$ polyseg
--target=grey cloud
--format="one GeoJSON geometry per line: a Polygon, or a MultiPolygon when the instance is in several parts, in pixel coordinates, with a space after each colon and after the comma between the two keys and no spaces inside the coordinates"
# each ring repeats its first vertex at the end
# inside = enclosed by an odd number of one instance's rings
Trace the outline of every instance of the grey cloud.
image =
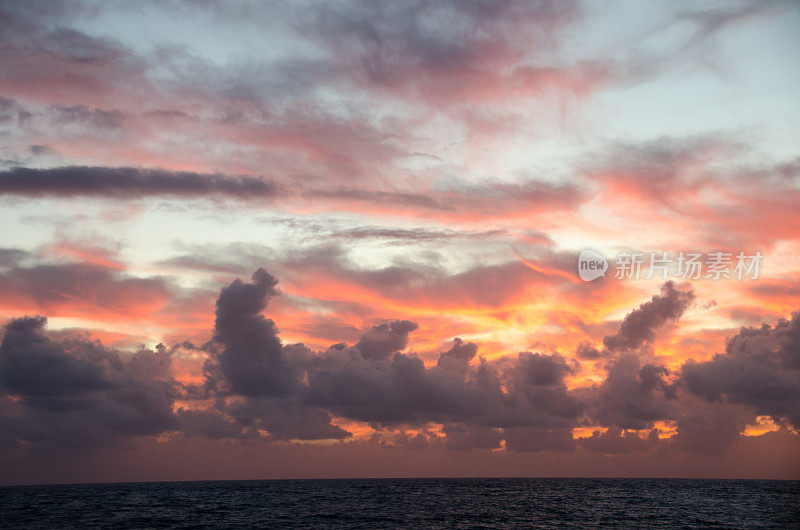
{"type": "Polygon", "coordinates": [[[124,115],[119,109],[107,110],[87,107],[83,105],[73,105],[71,106],[56,106],[53,108],[57,117],[57,121],[64,123],[80,123],[95,128],[114,129],[122,127],[124,120],[124,115]]]}
{"type": "Polygon", "coordinates": [[[176,412],[182,432],[187,438],[196,436],[215,439],[230,438],[234,439],[253,438],[257,436],[248,431],[239,423],[231,417],[220,410],[225,408],[224,403],[218,401],[212,409],[199,409],[179,408],[176,412]]]}
{"type": "Polygon", "coordinates": [[[701,399],[694,399],[690,396],[685,396],[680,403],[680,407],[676,408],[674,416],[677,426],[677,434],[668,441],[675,448],[699,454],[713,455],[722,453],[738,440],[746,425],[754,420],[755,416],[753,410],[749,407],[721,402],[708,402],[701,399]]]}
{"type": "Polygon", "coordinates": [[[478,384],[465,383],[463,379],[448,372],[426,369],[421,359],[412,355],[397,354],[391,360],[377,363],[363,358],[356,348],[340,350],[330,350],[320,361],[320,365],[310,372],[306,400],[313,405],[329,409],[336,414],[382,425],[388,425],[409,423],[417,425],[450,417],[469,417],[486,411],[485,390],[478,384]]]}
{"type": "Polygon", "coordinates": [[[508,59],[521,53],[515,45],[534,47],[553,38],[556,30],[577,18],[578,6],[573,2],[553,2],[546,0],[533,2],[444,2],[432,4],[409,5],[375,1],[365,10],[363,5],[348,5],[328,6],[318,12],[314,35],[333,53],[336,60],[349,78],[366,86],[387,90],[402,91],[415,96],[423,95],[444,102],[446,94],[455,101],[475,87],[464,83],[464,72],[470,72],[473,78],[481,80],[490,87],[500,86],[509,80],[499,75],[491,59],[500,56],[508,59]]]}
{"type": "Polygon", "coordinates": [[[442,352],[437,362],[437,367],[441,369],[453,371],[459,373],[466,374],[469,369],[469,363],[477,354],[478,346],[471,342],[464,342],[459,338],[455,338],[452,346],[449,350],[442,352]]]}
{"type": "Polygon", "coordinates": [[[100,344],[79,339],[55,341],[44,333],[46,319],[39,317],[13,320],[8,324],[0,349],[0,388],[19,399],[3,420],[9,430],[7,434],[16,440],[75,448],[95,447],[126,437],[157,434],[178,427],[171,408],[181,390],[169,374],[171,352],[162,346],[154,350],[142,349],[133,354],[123,355],[100,344]]]}
{"type": "Polygon", "coordinates": [[[502,429],[490,427],[481,427],[472,425],[458,424],[447,424],[443,426],[443,431],[445,435],[444,446],[449,449],[454,450],[489,449],[495,449],[501,446],[501,442],[506,438],[502,429]]]}
{"type": "Polygon", "coordinates": [[[677,321],[689,307],[694,299],[694,294],[691,289],[683,290],[676,288],[672,281],[662,284],[661,293],[652,297],[650,301],[644,303],[626,315],[615,334],[603,336],[603,349],[598,349],[586,340],[576,348],[575,354],[579,359],[590,360],[608,359],[626,353],[645,353],[653,345],[658,329],[670,321],[677,321]]]}
{"type": "Polygon", "coordinates": [[[15,248],[0,248],[0,267],[9,267],[17,265],[30,255],[27,251],[15,248]]]}
{"type": "Polygon", "coordinates": [[[276,400],[265,398],[245,399],[227,406],[223,409],[234,418],[238,424],[243,425],[250,429],[260,429],[268,432],[270,439],[277,440],[299,439],[301,440],[340,439],[348,437],[352,434],[337,426],[331,424],[332,417],[326,410],[308,406],[295,399],[288,399],[276,400]]]}
{"type": "Polygon", "coordinates": [[[493,230],[477,232],[451,230],[447,229],[431,229],[423,228],[407,229],[373,226],[336,230],[330,233],[332,237],[348,239],[377,239],[396,240],[420,242],[459,239],[481,239],[506,235],[505,230],[493,230]]]}
{"type": "Polygon", "coordinates": [[[56,153],[49,145],[38,144],[32,145],[27,149],[34,155],[39,156],[51,155],[56,153]]]}
{"type": "Polygon", "coordinates": [[[438,200],[435,196],[428,194],[414,193],[398,191],[389,191],[339,187],[332,189],[310,189],[302,193],[304,197],[312,199],[326,199],[349,200],[369,203],[399,205],[413,207],[418,207],[429,210],[438,210],[445,211],[454,209],[451,205],[438,200]]]}
{"type": "Polygon", "coordinates": [[[580,359],[593,360],[599,359],[604,357],[604,352],[594,347],[588,342],[585,342],[580,344],[576,350],[576,354],[580,359]]]}
{"type": "MultiPolygon", "coordinates": [[[[607,362],[607,379],[595,387],[569,390],[565,379],[576,371],[576,365],[556,353],[524,352],[490,361],[477,357],[478,345],[456,339],[431,368],[412,352],[406,352],[409,334],[418,327],[411,321],[386,322],[366,330],[355,345],[337,344],[322,352],[313,352],[301,344],[283,344],[273,321],[262,314],[271,298],[279,294],[276,278],[259,268],[248,283],[236,280],[220,291],[212,339],[201,348],[208,353],[204,385],[179,385],[170,376],[171,350],[164,347],[127,354],[107,349],[97,342],[45,334],[43,317],[10,321],[0,349],[0,388],[18,400],[0,400],[0,420],[7,434],[1,440],[7,445],[21,441],[82,447],[112,442],[123,437],[175,431],[191,437],[284,440],[344,439],[351,434],[335,424],[335,417],[365,422],[382,432],[403,432],[409,427],[425,431],[417,436],[394,435],[395,443],[413,448],[437,443],[454,450],[505,448],[509,451],[564,451],[589,450],[607,453],[635,452],[668,447],[701,453],[725,450],[757,413],[797,421],[798,318],[759,329],[746,328],[733,338],[726,352],[705,363],[687,363],[674,378],[665,367],[642,361],[635,351],[619,353],[607,362]],[[675,421],[679,434],[670,440],[659,440],[655,429],[645,441],[624,430],[651,429],[655,420],[675,421]],[[586,424],[610,426],[607,433],[573,441],[572,428],[586,424]],[[428,431],[432,423],[443,424],[444,439],[428,431]],[[173,410],[177,398],[185,404],[173,410]]],[[[667,284],[660,295],[636,309],[643,317],[627,318],[616,337],[634,337],[624,344],[646,344],[651,333],[629,332],[633,323],[647,330],[680,312],[691,296],[667,284]]]]}
{"type": "Polygon", "coordinates": [[[604,425],[616,425],[624,429],[642,429],[651,428],[654,421],[669,419],[672,411],[671,405],[663,392],[669,388],[665,376],[669,373],[666,368],[650,364],[642,364],[637,357],[631,354],[625,354],[610,363],[606,380],[591,395],[592,409],[590,415],[604,425]]]}
{"type": "Polygon", "coordinates": [[[751,406],[757,414],[772,416],[778,423],[786,420],[796,428],[800,427],[800,313],[796,313],[790,321],[781,320],[774,326],[764,325],[759,328],[744,328],[727,342],[725,354],[716,354],[712,360],[702,362],[689,361],[681,367],[680,381],[691,394],[713,402],[723,401],[751,406]]]}
{"type": "Polygon", "coordinates": [[[393,321],[395,322],[381,324],[372,328],[362,335],[359,341],[355,346],[366,359],[379,360],[385,360],[406,347],[409,333],[417,329],[419,325],[410,321],[393,321]]]}
{"type": "MultiPolygon", "coordinates": [[[[26,299],[45,310],[59,304],[66,304],[77,299],[92,303],[97,310],[123,311],[139,302],[165,298],[170,292],[170,285],[161,278],[143,278],[129,277],[119,272],[99,266],[87,264],[53,264],[53,265],[14,266],[0,272],[0,295],[21,299],[26,299]]],[[[23,255],[13,251],[5,254],[8,260],[13,260],[15,265],[23,255]]]]}
{"type": "Polygon", "coordinates": [[[85,394],[92,391],[108,389],[114,385],[109,371],[119,366],[105,366],[106,351],[95,344],[88,343],[76,350],[79,355],[67,355],[62,345],[48,339],[42,331],[47,320],[43,317],[14,319],[8,324],[2,343],[2,355],[0,359],[0,384],[12,393],[32,397],[67,397],[85,394]]]}
{"type": "Polygon", "coordinates": [[[569,370],[561,357],[526,353],[498,364],[482,361],[472,368],[466,364],[475,354],[475,345],[456,341],[451,349],[442,353],[437,366],[426,369],[420,359],[415,356],[397,353],[391,360],[379,362],[364,360],[356,348],[333,348],[316,361],[320,364],[310,371],[307,398],[312,405],[332,410],[335,414],[381,425],[423,425],[432,421],[444,423],[459,433],[458,447],[466,448],[470,440],[479,445],[485,443],[489,434],[506,428],[535,427],[540,432],[568,429],[582,410],[581,404],[568,394],[562,378],[569,370]]]}
{"type": "Polygon", "coordinates": [[[690,290],[678,290],[672,282],[667,282],[662,286],[660,295],[653,296],[651,300],[642,304],[626,316],[616,334],[604,337],[603,342],[606,349],[612,352],[629,351],[651,345],[655,338],[655,333],[657,329],[669,321],[679,319],[694,299],[694,293],[690,290]]]}
{"type": "Polygon", "coordinates": [[[0,194],[28,196],[75,196],[132,198],[158,195],[195,197],[200,196],[270,199],[279,195],[279,186],[273,182],[253,177],[234,177],[215,174],[205,174],[189,172],[175,172],[158,169],[142,169],[130,167],[103,167],[69,166],[46,169],[38,169],[19,167],[0,172],[0,194]]]}
{"type": "Polygon", "coordinates": [[[647,438],[642,438],[636,433],[632,431],[626,431],[617,426],[611,426],[604,434],[597,431],[593,432],[592,437],[580,438],[579,441],[580,445],[590,450],[608,454],[615,454],[637,452],[645,451],[659,445],[658,429],[651,430],[647,438]]]}
{"type": "Polygon", "coordinates": [[[261,312],[266,306],[270,298],[277,295],[277,280],[263,269],[258,269],[253,275],[253,283],[243,283],[238,279],[222,290],[217,301],[216,317],[210,357],[204,369],[208,387],[219,390],[224,382],[228,383],[232,393],[248,396],[279,395],[289,393],[298,382],[299,372],[285,354],[283,345],[277,335],[278,331],[273,321],[262,316],[261,312]]]}
{"type": "Polygon", "coordinates": [[[0,96],[0,124],[15,122],[19,125],[27,124],[32,116],[31,113],[13,99],[0,96]]]}
{"type": "Polygon", "coordinates": [[[571,428],[565,428],[547,429],[532,427],[512,427],[504,429],[506,444],[506,448],[511,451],[520,452],[539,452],[544,451],[567,452],[574,450],[575,446],[575,442],[572,436],[571,428]]]}

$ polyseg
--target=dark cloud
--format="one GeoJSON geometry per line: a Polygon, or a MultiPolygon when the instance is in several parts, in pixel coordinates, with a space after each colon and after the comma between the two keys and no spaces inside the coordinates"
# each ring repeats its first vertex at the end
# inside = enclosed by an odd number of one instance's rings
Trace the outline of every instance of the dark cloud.
{"type": "Polygon", "coordinates": [[[357,348],[330,349],[308,374],[308,386],[305,399],[313,405],[331,410],[335,414],[362,421],[383,425],[413,424],[421,425],[431,421],[444,420],[450,418],[467,418],[488,412],[486,399],[491,391],[479,382],[468,382],[452,373],[436,369],[426,369],[421,359],[413,355],[397,354],[390,360],[377,362],[363,358],[357,348]]]}
{"type": "MultiPolygon", "coordinates": [[[[13,167],[0,172],[0,195],[32,197],[86,197],[126,199],[160,196],[178,198],[213,198],[258,201],[283,199],[329,203],[339,201],[345,205],[360,204],[370,207],[387,206],[410,212],[455,216],[476,215],[505,215],[510,208],[530,209],[570,209],[587,198],[575,185],[554,186],[540,182],[531,182],[518,186],[487,185],[483,187],[457,190],[431,190],[424,193],[382,189],[378,190],[349,187],[303,186],[296,182],[280,181],[252,176],[237,176],[219,173],[204,173],[128,167],[65,166],[44,169],[24,167],[13,167]]],[[[335,237],[362,238],[368,237],[414,239],[438,239],[460,237],[479,237],[481,234],[441,231],[377,231],[369,228],[331,235],[335,237]]],[[[501,232],[489,231],[482,235],[491,236],[501,232]]]]}
{"type": "Polygon", "coordinates": [[[0,194],[30,196],[77,196],[131,198],[157,195],[225,197],[268,199],[275,197],[280,190],[274,182],[252,177],[234,177],[215,174],[206,174],[187,172],[175,172],[158,169],[142,169],[130,167],[104,167],[70,166],[46,169],[37,169],[18,167],[0,172],[0,194]]]}
{"type": "MultiPolygon", "coordinates": [[[[365,330],[355,345],[337,344],[320,353],[299,344],[283,344],[273,321],[262,315],[272,297],[279,294],[276,277],[259,268],[248,283],[237,279],[219,292],[212,340],[200,348],[208,354],[203,385],[177,383],[171,375],[171,359],[178,348],[196,349],[190,344],[124,353],[72,335],[46,334],[44,317],[11,320],[0,347],[0,422],[4,431],[0,443],[84,447],[105,444],[127,437],[176,432],[188,437],[237,439],[290,440],[345,439],[351,434],[336,424],[336,418],[365,422],[388,436],[386,446],[413,448],[436,446],[459,450],[499,448],[519,452],[591,450],[609,454],[649,451],[667,447],[701,453],[721,451],[730,446],[756,415],[768,415],[796,426],[798,406],[798,318],[758,329],[746,328],[732,338],[726,352],[705,363],[686,363],[677,375],[659,365],[643,361],[636,351],[622,351],[606,362],[607,378],[592,388],[567,389],[566,380],[579,366],[556,353],[524,352],[490,361],[478,357],[478,345],[456,339],[429,368],[416,353],[406,351],[410,334],[418,327],[411,321],[386,322],[365,330]],[[571,430],[581,425],[608,425],[608,432],[575,441],[571,430]],[[678,435],[662,440],[652,424],[660,420],[675,423],[678,435]],[[444,437],[430,429],[440,423],[444,437]],[[633,431],[651,430],[646,438],[633,431]]],[[[614,336],[630,349],[652,342],[652,330],[666,320],[678,318],[692,296],[665,283],[661,293],[629,315],[614,336]]]]}
{"type": "Polygon", "coordinates": [[[650,364],[642,364],[638,358],[630,353],[611,361],[605,381],[595,389],[591,397],[592,407],[591,416],[603,425],[619,426],[624,429],[651,429],[654,421],[670,419],[671,405],[665,395],[668,385],[666,378],[669,372],[666,368],[650,364]]]}
{"type": "Polygon", "coordinates": [[[543,451],[566,452],[573,451],[576,444],[572,436],[571,428],[547,429],[532,427],[510,427],[504,429],[506,447],[509,451],[520,452],[539,452],[543,451]]]}
{"type": "Polygon", "coordinates": [[[28,150],[34,155],[38,156],[42,156],[55,154],[55,152],[50,146],[41,144],[37,144],[29,146],[28,150]]]}
{"type": "Polygon", "coordinates": [[[442,352],[437,362],[437,367],[443,369],[465,374],[469,369],[469,365],[472,360],[477,354],[478,346],[471,342],[464,342],[459,338],[455,338],[452,346],[449,350],[442,352]]]}
{"type": "Polygon", "coordinates": [[[112,385],[111,376],[107,373],[111,366],[104,366],[106,352],[92,344],[86,344],[81,348],[76,350],[78,355],[67,355],[62,345],[47,339],[43,332],[46,321],[44,317],[16,319],[7,325],[2,344],[2,356],[0,356],[0,384],[13,394],[34,397],[67,397],[85,394],[91,391],[109,389],[112,385]]]}
{"type": "Polygon", "coordinates": [[[252,431],[267,431],[269,440],[283,440],[296,439],[303,440],[340,439],[349,437],[351,433],[331,423],[332,418],[329,412],[323,409],[309,406],[294,398],[277,400],[265,398],[253,398],[235,402],[223,408],[237,423],[252,431]]]}
{"type": "Polygon", "coordinates": [[[28,123],[32,115],[31,113],[13,99],[0,96],[0,124],[3,124],[15,122],[19,125],[24,125],[28,123]]]}
{"type": "Polygon", "coordinates": [[[15,248],[0,248],[0,267],[13,267],[21,262],[30,255],[27,251],[15,248]]]}
{"type": "Polygon", "coordinates": [[[419,325],[410,321],[393,321],[395,322],[381,324],[372,328],[362,335],[355,347],[359,350],[364,358],[375,360],[388,360],[393,354],[402,350],[406,347],[409,333],[417,329],[419,325]]]}
{"type": "Polygon", "coordinates": [[[443,426],[443,431],[445,435],[444,446],[449,449],[454,450],[489,449],[495,449],[500,447],[501,443],[505,438],[505,434],[502,429],[490,427],[481,427],[472,425],[456,424],[447,424],[443,426]]]}
{"type": "MultiPolygon", "coordinates": [[[[508,428],[533,428],[536,433],[550,435],[557,431],[569,429],[582,410],[581,404],[567,393],[564,377],[570,370],[563,359],[557,356],[524,353],[499,363],[488,363],[482,360],[475,367],[466,364],[475,355],[476,345],[456,341],[451,349],[443,353],[435,367],[426,368],[420,359],[413,355],[398,353],[390,360],[376,361],[364,359],[355,348],[335,347],[316,360],[318,364],[309,373],[307,400],[314,405],[331,410],[335,414],[383,426],[410,424],[419,426],[432,422],[444,423],[459,432],[459,448],[466,448],[470,439],[480,446],[485,443],[489,433],[508,428]]],[[[518,450],[546,450],[551,446],[519,443],[518,450]]]]}
{"type": "Polygon", "coordinates": [[[587,341],[580,344],[574,353],[579,359],[590,360],[608,359],[627,353],[647,353],[652,347],[658,329],[670,321],[677,321],[690,306],[695,296],[691,289],[677,289],[672,281],[665,283],[661,288],[661,293],[652,297],[650,301],[643,303],[636,309],[627,314],[615,334],[603,336],[603,349],[597,348],[587,341]]]}
{"type": "Polygon", "coordinates": [[[796,428],[800,428],[800,313],[796,313],[790,321],[781,320],[774,326],[764,325],[759,328],[745,328],[728,340],[725,353],[715,355],[711,360],[704,362],[688,361],[681,369],[680,381],[691,394],[713,402],[721,401],[753,407],[757,414],[770,416],[779,423],[786,421],[796,428]]]}
{"type": "Polygon", "coordinates": [[[636,309],[629,313],[622,322],[619,330],[616,334],[604,337],[603,342],[606,349],[612,352],[632,351],[652,344],[655,338],[655,331],[669,321],[679,319],[694,299],[694,293],[690,290],[678,290],[672,282],[667,282],[662,286],[660,295],[653,296],[651,300],[642,304],[636,309]]]}
{"type": "Polygon", "coordinates": [[[53,340],[44,331],[46,319],[37,317],[12,320],[8,325],[0,349],[0,388],[17,399],[2,421],[7,430],[5,434],[15,440],[76,448],[84,448],[105,444],[119,438],[156,434],[178,427],[172,409],[180,388],[169,373],[172,352],[162,347],[153,350],[141,349],[133,354],[123,354],[103,347],[100,343],[77,339],[53,340]]]}
{"type": "Polygon", "coordinates": [[[278,395],[289,393],[298,382],[299,372],[285,354],[283,345],[277,335],[278,331],[273,321],[261,315],[271,297],[277,295],[277,279],[261,268],[253,274],[252,283],[243,283],[238,279],[222,290],[217,301],[216,317],[210,357],[205,368],[208,387],[218,389],[227,381],[232,393],[247,396],[278,395]]]}
{"type": "Polygon", "coordinates": [[[677,434],[668,440],[671,446],[678,449],[699,454],[712,455],[723,453],[739,439],[746,426],[755,419],[755,414],[752,408],[744,406],[720,402],[710,402],[700,399],[694,399],[690,396],[682,396],[678,407],[674,408],[674,419],[676,423],[677,434]]]}
{"type": "Polygon", "coordinates": [[[602,358],[604,356],[604,352],[594,347],[588,342],[585,342],[580,344],[576,350],[576,354],[578,358],[588,360],[594,360],[602,358]]]}

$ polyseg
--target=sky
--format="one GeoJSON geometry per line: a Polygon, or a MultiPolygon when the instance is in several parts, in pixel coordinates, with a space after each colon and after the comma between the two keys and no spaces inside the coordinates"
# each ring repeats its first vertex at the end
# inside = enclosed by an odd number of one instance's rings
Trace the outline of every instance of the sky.
{"type": "Polygon", "coordinates": [[[800,478],[800,5],[795,1],[490,1],[50,2],[2,0],[0,15],[0,483],[392,476],[599,476],[800,478]]]}

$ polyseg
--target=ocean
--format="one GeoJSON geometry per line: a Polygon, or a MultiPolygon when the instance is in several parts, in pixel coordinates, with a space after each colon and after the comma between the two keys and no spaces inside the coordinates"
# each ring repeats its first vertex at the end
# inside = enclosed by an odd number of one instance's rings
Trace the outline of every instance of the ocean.
{"type": "Polygon", "coordinates": [[[359,528],[404,528],[613,527],[681,527],[686,528],[733,527],[800,528],[800,481],[643,479],[364,479],[177,482],[0,487],[0,526],[11,528],[68,528],[79,527],[132,528],[174,527],[183,528],[217,527],[225,528],[280,527],[359,528]]]}

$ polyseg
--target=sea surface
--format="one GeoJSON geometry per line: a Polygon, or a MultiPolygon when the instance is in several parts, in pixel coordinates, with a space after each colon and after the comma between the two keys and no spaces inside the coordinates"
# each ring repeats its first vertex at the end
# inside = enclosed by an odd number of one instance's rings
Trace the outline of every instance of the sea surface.
{"type": "Polygon", "coordinates": [[[418,528],[599,527],[672,527],[695,528],[722,527],[754,527],[787,528],[800,527],[800,481],[636,479],[349,479],[345,480],[282,480],[22,486],[0,487],[0,526],[11,528],[57,528],[68,527],[137,528],[168,527],[191,528],[211,527],[238,528],[268,527],[379,528],[414,527],[418,528]]]}

